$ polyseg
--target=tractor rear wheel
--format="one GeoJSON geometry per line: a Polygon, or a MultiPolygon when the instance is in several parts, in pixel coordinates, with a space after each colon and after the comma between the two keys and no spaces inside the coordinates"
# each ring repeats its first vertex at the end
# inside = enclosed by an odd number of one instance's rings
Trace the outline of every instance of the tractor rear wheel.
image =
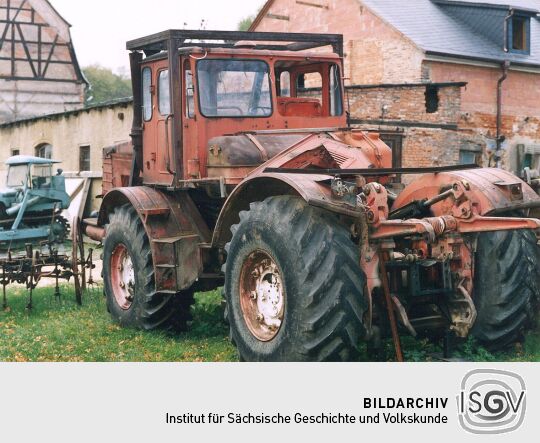
{"type": "Polygon", "coordinates": [[[479,235],[475,263],[475,271],[474,300],[478,314],[472,333],[480,343],[490,350],[504,349],[513,343],[523,339],[525,332],[536,325],[540,298],[540,253],[535,234],[529,230],[509,230],[511,231],[487,232],[479,235]]]}
{"type": "Polygon", "coordinates": [[[231,328],[231,339],[238,349],[241,359],[247,361],[339,361],[352,359],[366,332],[364,318],[368,305],[364,292],[365,278],[360,268],[358,247],[351,241],[348,229],[333,216],[308,205],[301,199],[289,196],[270,197],[262,203],[252,203],[249,211],[240,212],[240,223],[232,228],[233,238],[226,248],[228,256],[224,267],[225,279],[226,314],[231,328]]]}
{"type": "Polygon", "coordinates": [[[110,217],[109,223],[106,227],[106,234],[103,253],[104,261],[103,265],[104,289],[107,301],[107,307],[114,321],[126,327],[133,327],[146,330],[161,329],[186,330],[191,319],[190,308],[194,301],[192,290],[176,294],[163,293],[155,290],[155,279],[150,244],[142,223],[135,210],[129,205],[124,205],[116,209],[110,217]]]}

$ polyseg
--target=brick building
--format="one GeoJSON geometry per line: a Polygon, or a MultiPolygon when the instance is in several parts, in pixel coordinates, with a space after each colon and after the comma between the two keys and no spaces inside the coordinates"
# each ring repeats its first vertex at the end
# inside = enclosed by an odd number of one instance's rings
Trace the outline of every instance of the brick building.
{"type": "Polygon", "coordinates": [[[345,67],[351,111],[354,123],[363,128],[380,131],[387,142],[396,150],[396,164],[408,166],[479,162],[494,165],[500,155],[504,166],[519,173],[524,165],[538,166],[540,151],[540,24],[538,17],[540,3],[536,0],[461,0],[268,0],[251,27],[252,31],[324,32],[345,34],[345,67]]]}
{"type": "Polygon", "coordinates": [[[83,105],[86,81],[80,69],[70,36],[70,24],[63,19],[47,0],[0,0],[0,123],[52,113],[63,112],[79,108],[83,105]]]}

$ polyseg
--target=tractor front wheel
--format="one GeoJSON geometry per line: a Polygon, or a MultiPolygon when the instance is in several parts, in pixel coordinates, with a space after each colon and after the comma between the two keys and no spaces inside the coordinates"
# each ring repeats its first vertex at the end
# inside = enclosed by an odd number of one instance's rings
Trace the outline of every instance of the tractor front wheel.
{"type": "Polygon", "coordinates": [[[226,314],[230,325],[232,342],[237,346],[242,361],[339,361],[352,359],[366,332],[364,318],[368,304],[364,294],[365,278],[360,268],[358,247],[352,242],[347,227],[332,215],[308,205],[301,199],[289,196],[270,198],[261,203],[252,204],[250,210],[240,213],[240,223],[232,228],[233,238],[226,248],[225,282],[226,314]]]}
{"type": "Polygon", "coordinates": [[[125,205],[116,209],[110,217],[109,223],[106,228],[106,236],[104,241],[103,262],[104,291],[106,296],[108,309],[114,321],[123,326],[149,330],[160,328],[165,329],[184,330],[188,328],[188,323],[191,319],[190,308],[194,301],[192,290],[176,294],[163,293],[156,290],[152,257],[149,241],[141,221],[136,212],[130,205],[125,205]]]}

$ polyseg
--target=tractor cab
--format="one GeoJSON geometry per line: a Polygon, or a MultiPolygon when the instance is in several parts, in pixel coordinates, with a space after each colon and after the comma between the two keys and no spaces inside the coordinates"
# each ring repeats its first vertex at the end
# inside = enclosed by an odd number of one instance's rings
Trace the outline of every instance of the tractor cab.
{"type": "Polygon", "coordinates": [[[9,244],[14,241],[25,242],[37,239],[63,239],[67,233],[67,222],[60,214],[62,210],[67,209],[70,204],[70,198],[66,191],[65,179],[60,169],[53,176],[53,167],[60,161],[29,156],[14,156],[5,161],[8,168],[5,189],[0,190],[0,245],[9,244]]]}
{"type": "Polygon", "coordinates": [[[133,183],[179,189],[192,186],[191,180],[197,180],[199,185],[217,189],[222,196],[224,187],[231,190],[257,167],[316,130],[321,131],[348,126],[344,103],[343,74],[343,40],[341,35],[266,34],[207,31],[173,30],[129,42],[134,96],[135,119],[132,132],[135,157],[133,183]]]}
{"type": "Polygon", "coordinates": [[[28,156],[16,156],[7,160],[6,165],[8,165],[8,172],[6,186],[10,189],[39,188],[50,188],[52,181],[52,168],[54,164],[59,163],[58,161],[28,156]]]}
{"type": "Polygon", "coordinates": [[[52,209],[53,201],[58,209],[67,209],[69,206],[69,197],[66,192],[65,183],[65,177],[61,175],[61,169],[53,176],[53,165],[60,163],[59,161],[29,156],[15,156],[10,158],[6,162],[8,169],[6,183],[6,189],[0,190],[0,201],[5,211],[9,210],[13,204],[22,202],[27,191],[33,191],[41,194],[41,201],[32,206],[32,212],[41,211],[52,209]]]}

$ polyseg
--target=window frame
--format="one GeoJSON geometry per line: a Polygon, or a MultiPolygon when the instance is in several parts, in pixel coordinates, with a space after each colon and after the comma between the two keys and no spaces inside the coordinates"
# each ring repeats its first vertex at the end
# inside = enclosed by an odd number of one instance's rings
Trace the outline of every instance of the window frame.
{"type": "Polygon", "coordinates": [[[157,103],[158,111],[160,115],[166,117],[171,115],[171,104],[170,97],[171,99],[170,88],[170,79],[169,77],[170,73],[168,68],[163,68],[158,71],[157,76],[157,103]],[[167,88],[169,93],[168,98],[168,103],[167,105],[169,109],[169,113],[163,113],[161,106],[162,102],[161,97],[161,89],[162,91],[161,82],[161,78],[163,73],[167,72],[167,88]]]}
{"type": "Polygon", "coordinates": [[[507,41],[508,43],[507,48],[508,52],[519,54],[530,55],[531,51],[531,17],[519,13],[515,13],[508,21],[508,30],[507,41]],[[524,30],[525,34],[525,49],[514,49],[514,21],[519,20],[523,22],[524,30]]]}
{"type": "Polygon", "coordinates": [[[196,82],[196,88],[197,102],[200,115],[208,119],[230,118],[237,119],[255,118],[260,119],[264,119],[273,118],[275,111],[275,105],[274,100],[272,75],[271,67],[267,61],[259,59],[241,58],[206,58],[197,61],[195,68],[196,82]],[[204,114],[201,102],[199,70],[199,64],[202,62],[207,62],[210,61],[221,61],[228,62],[232,61],[237,62],[256,62],[264,64],[267,68],[267,73],[269,85],[269,89],[271,110],[270,114],[262,116],[239,115],[233,116],[226,115],[212,116],[208,116],[204,114]]]}
{"type": "MultiPolygon", "coordinates": [[[[326,60],[324,61],[316,61],[308,64],[297,66],[294,70],[282,69],[291,73],[291,97],[299,97],[299,93],[315,90],[321,90],[321,105],[323,110],[323,115],[316,118],[336,118],[343,117],[346,113],[346,91],[341,77],[339,81],[341,100],[341,114],[332,115],[331,104],[330,72],[334,66],[338,69],[340,77],[343,66],[336,61],[332,60],[326,60]],[[315,87],[302,87],[298,84],[301,77],[305,80],[305,75],[314,74],[316,73],[321,76],[321,88],[315,87]],[[327,90],[325,90],[325,79],[327,83],[327,90]],[[324,114],[325,109],[327,114],[324,114]]],[[[275,62],[275,66],[282,60],[280,59],[275,62]]]]}
{"type": "Polygon", "coordinates": [[[184,115],[187,119],[191,120],[195,119],[196,111],[198,100],[195,99],[197,89],[197,85],[193,68],[190,60],[185,60],[183,67],[183,83],[182,92],[184,99],[184,115]],[[188,85],[187,78],[188,80],[188,72],[191,76],[192,89],[193,109],[190,109],[190,97],[188,93],[189,88],[187,87],[188,85]]]}
{"type": "Polygon", "coordinates": [[[428,114],[434,114],[439,112],[441,102],[440,91],[440,86],[432,84],[427,84],[425,92],[425,112],[428,114]]]}
{"type": "Polygon", "coordinates": [[[462,148],[460,148],[459,151],[459,157],[458,161],[460,165],[475,164],[480,166],[482,161],[482,152],[478,150],[462,148]],[[468,155],[470,156],[470,155],[474,156],[474,159],[473,163],[465,163],[465,161],[464,157],[468,155]]]}
{"type": "Polygon", "coordinates": [[[328,73],[329,103],[329,117],[343,117],[345,110],[345,94],[343,88],[343,84],[342,75],[339,63],[332,63],[334,64],[329,64],[328,73]],[[333,100],[335,100],[335,96],[332,90],[332,71],[334,68],[338,77],[337,80],[337,86],[336,90],[339,90],[339,96],[340,104],[339,104],[341,112],[339,113],[332,113],[333,100]]]}
{"type": "Polygon", "coordinates": [[[84,145],[80,145],[79,148],[79,172],[88,172],[92,170],[91,167],[91,147],[88,143],[84,145]],[[84,150],[87,150],[88,154],[88,160],[87,158],[88,164],[88,169],[83,169],[82,166],[82,154],[84,150]]]}
{"type": "Polygon", "coordinates": [[[153,95],[152,91],[153,81],[153,71],[150,66],[146,66],[142,68],[141,75],[141,95],[142,109],[141,109],[143,121],[148,122],[152,120],[153,116],[153,95]],[[149,117],[147,118],[145,102],[145,80],[144,75],[147,70],[150,74],[150,83],[148,86],[148,93],[150,97],[150,104],[149,108],[150,112],[149,117]]]}
{"type": "Polygon", "coordinates": [[[37,145],[34,150],[35,152],[35,156],[39,158],[49,159],[49,160],[53,158],[53,145],[50,143],[42,143],[38,145],[37,145]],[[49,147],[50,151],[50,157],[40,155],[41,150],[49,147]]]}

